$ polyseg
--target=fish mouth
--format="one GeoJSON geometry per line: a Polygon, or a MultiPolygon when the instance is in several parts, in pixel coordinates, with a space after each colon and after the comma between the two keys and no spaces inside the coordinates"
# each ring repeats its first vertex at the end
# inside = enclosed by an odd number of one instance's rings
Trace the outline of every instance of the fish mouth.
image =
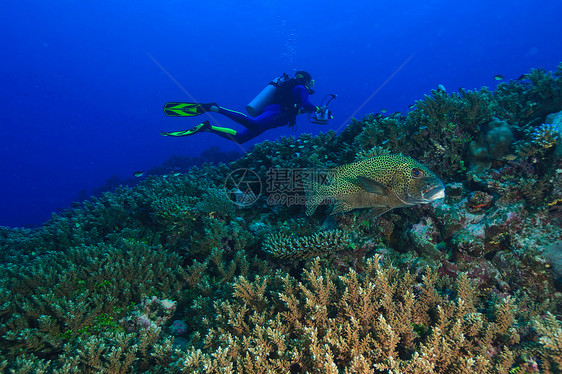
{"type": "Polygon", "coordinates": [[[424,200],[429,202],[445,198],[445,188],[443,184],[437,184],[439,185],[432,186],[427,189],[424,191],[422,191],[422,197],[424,200]]]}

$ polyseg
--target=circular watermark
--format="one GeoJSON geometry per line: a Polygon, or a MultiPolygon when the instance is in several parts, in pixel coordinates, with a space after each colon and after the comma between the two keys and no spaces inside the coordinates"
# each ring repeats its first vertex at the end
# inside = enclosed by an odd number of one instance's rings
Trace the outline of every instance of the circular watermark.
{"type": "Polygon", "coordinates": [[[245,168],[240,168],[231,172],[227,177],[225,181],[224,189],[227,196],[232,202],[241,207],[246,207],[256,203],[262,192],[262,182],[258,175],[252,170],[245,168]]]}

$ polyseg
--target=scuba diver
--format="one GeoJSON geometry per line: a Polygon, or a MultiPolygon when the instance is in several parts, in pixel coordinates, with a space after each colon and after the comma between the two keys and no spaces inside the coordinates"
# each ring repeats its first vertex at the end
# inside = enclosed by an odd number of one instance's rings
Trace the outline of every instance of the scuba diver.
{"type": "Polygon", "coordinates": [[[321,122],[314,123],[327,123],[327,119],[331,117],[326,105],[322,107],[315,106],[309,101],[309,97],[313,92],[314,81],[309,73],[305,71],[297,71],[293,79],[286,74],[273,80],[246,106],[246,110],[251,116],[247,116],[242,113],[221,107],[215,103],[202,104],[198,103],[184,103],[174,102],[166,103],[164,110],[167,116],[191,117],[210,112],[219,113],[240,124],[246,128],[241,131],[212,125],[208,119],[198,125],[186,131],[167,132],[161,132],[161,135],[178,137],[193,135],[200,132],[210,132],[235,142],[241,144],[261,134],[267,130],[287,125],[294,128],[297,115],[304,113],[314,114],[316,119],[320,118],[321,122]]]}

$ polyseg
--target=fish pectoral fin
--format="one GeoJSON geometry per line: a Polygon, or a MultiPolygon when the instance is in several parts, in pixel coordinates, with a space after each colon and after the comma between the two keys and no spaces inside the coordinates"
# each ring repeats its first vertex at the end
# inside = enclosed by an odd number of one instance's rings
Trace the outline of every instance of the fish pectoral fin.
{"type": "Polygon", "coordinates": [[[352,210],[353,208],[352,206],[345,202],[341,201],[336,201],[338,202],[335,202],[334,206],[330,214],[333,215],[339,213],[344,213],[352,210]]]}
{"type": "Polygon", "coordinates": [[[356,176],[351,182],[363,188],[368,192],[384,196],[388,195],[391,188],[372,179],[367,177],[361,176],[356,176]]]}

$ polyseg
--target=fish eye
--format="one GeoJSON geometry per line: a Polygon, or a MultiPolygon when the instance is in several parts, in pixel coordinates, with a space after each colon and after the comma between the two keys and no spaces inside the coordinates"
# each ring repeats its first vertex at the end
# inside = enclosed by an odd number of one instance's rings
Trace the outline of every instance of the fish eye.
{"type": "Polygon", "coordinates": [[[412,170],[411,175],[414,178],[419,178],[423,177],[424,174],[422,170],[417,168],[416,168],[412,170]]]}

